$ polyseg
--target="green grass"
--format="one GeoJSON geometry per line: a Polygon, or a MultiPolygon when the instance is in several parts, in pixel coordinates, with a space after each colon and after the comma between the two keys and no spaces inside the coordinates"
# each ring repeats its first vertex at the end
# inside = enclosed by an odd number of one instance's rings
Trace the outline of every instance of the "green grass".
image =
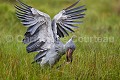
{"type": "MultiPolygon", "coordinates": [[[[65,59],[64,55],[61,60],[51,69],[47,68],[43,69],[37,64],[31,64],[36,53],[28,54],[27,53],[25,47],[27,46],[22,43],[17,41],[17,36],[22,35],[24,35],[26,28],[24,28],[20,22],[16,17],[15,14],[15,10],[14,6],[15,2],[14,0],[6,0],[4,1],[0,1],[0,54],[0,80],[120,80],[120,5],[120,0],[81,0],[81,3],[78,5],[86,4],[87,9],[86,14],[86,16],[83,24],[81,24],[79,29],[75,30],[76,32],[67,37],[61,40],[65,43],[72,35],[76,35],[78,37],[75,41],[77,48],[73,56],[73,63],[67,65],[67,64],[63,66],[58,69],[55,68],[63,63],[65,59]],[[79,39],[81,37],[94,37],[94,36],[103,38],[106,37],[111,38],[109,37],[114,37],[114,42],[97,42],[93,39],[92,38],[92,42],[84,42],[86,41],[80,42],[79,39]],[[12,36],[13,38],[10,37],[12,36]]],[[[28,1],[23,0],[28,4],[29,4],[38,9],[49,14],[52,18],[56,14],[61,10],[74,2],[74,0],[26,0],[28,1]]],[[[20,39],[18,40],[22,40],[23,36],[18,38],[20,39]]]]}

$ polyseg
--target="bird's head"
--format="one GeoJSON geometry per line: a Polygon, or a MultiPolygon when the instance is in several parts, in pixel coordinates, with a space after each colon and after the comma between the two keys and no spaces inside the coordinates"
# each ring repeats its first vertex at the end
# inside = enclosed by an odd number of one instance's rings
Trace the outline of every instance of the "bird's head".
{"type": "Polygon", "coordinates": [[[73,39],[76,37],[74,36],[65,44],[66,50],[66,58],[68,63],[71,63],[73,58],[72,57],[74,51],[76,47],[73,41],[73,39]]]}

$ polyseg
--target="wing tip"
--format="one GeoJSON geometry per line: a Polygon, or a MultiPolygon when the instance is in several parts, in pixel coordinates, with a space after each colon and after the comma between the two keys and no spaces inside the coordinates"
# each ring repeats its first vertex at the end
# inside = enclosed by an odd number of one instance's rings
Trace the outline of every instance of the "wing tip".
{"type": "Polygon", "coordinates": [[[32,8],[32,7],[24,3],[20,0],[16,0],[22,7],[27,8],[32,8]]]}
{"type": "Polygon", "coordinates": [[[73,7],[79,3],[81,1],[79,0],[73,4],[65,9],[63,10],[67,10],[73,7]]]}

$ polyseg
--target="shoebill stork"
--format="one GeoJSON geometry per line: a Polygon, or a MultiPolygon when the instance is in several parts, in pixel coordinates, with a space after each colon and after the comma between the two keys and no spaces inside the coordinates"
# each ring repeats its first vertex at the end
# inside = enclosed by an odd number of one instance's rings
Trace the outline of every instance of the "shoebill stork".
{"type": "Polygon", "coordinates": [[[68,36],[69,36],[68,32],[74,32],[73,28],[79,28],[74,24],[80,24],[83,22],[79,20],[85,17],[84,11],[86,10],[85,5],[77,7],[73,7],[81,1],[79,0],[67,8],[61,11],[56,15],[55,16],[52,21],[49,15],[38,10],[24,3],[19,0],[15,0],[19,3],[19,5],[15,5],[16,11],[16,15],[19,20],[20,20],[23,25],[27,27],[27,30],[24,36],[26,37],[23,39],[23,43],[28,45],[26,48],[27,52],[29,53],[34,52],[38,52],[38,53],[35,57],[33,63],[36,62],[40,64],[42,66],[48,65],[52,67],[56,62],[58,62],[63,55],[66,54],[67,62],[72,62],[72,55],[75,49],[75,45],[73,41],[73,37],[65,44],[63,44],[60,40],[61,37],[62,39],[65,35],[68,36]]]}

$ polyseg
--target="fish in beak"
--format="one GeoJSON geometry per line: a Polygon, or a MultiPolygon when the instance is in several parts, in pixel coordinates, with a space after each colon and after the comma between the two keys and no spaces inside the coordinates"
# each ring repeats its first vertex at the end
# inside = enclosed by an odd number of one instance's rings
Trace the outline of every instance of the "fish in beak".
{"type": "Polygon", "coordinates": [[[67,64],[68,63],[72,63],[72,55],[74,50],[73,50],[70,48],[69,48],[66,53],[67,64]]]}

